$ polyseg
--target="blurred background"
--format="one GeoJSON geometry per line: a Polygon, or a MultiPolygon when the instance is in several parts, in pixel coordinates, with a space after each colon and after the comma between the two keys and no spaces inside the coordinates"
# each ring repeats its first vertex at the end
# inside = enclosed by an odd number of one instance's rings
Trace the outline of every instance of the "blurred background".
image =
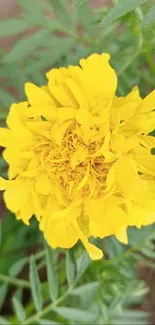
{"type": "MultiPolygon", "coordinates": [[[[99,241],[99,245],[103,248],[105,255],[104,260],[95,262],[90,260],[79,244],[67,253],[63,250],[58,250],[51,252],[44,242],[42,235],[38,230],[37,222],[33,219],[29,228],[16,219],[14,215],[7,211],[0,193],[0,310],[0,324],[56,324],[60,323],[73,324],[85,323],[92,324],[155,324],[155,224],[141,229],[130,228],[128,232],[129,238],[129,245],[125,246],[112,237],[99,241]]],[[[146,96],[155,86],[155,0],[149,0],[42,0],[0,0],[0,126],[5,126],[5,120],[11,104],[25,99],[24,84],[29,81],[39,86],[44,85],[46,81],[45,72],[54,67],[73,65],[78,64],[79,60],[95,52],[99,53],[106,52],[111,53],[111,64],[116,69],[119,81],[117,95],[122,96],[126,95],[135,85],[139,86],[141,95],[146,96]]],[[[2,148],[0,148],[0,175],[7,178],[7,166],[2,157],[2,148]]]]}

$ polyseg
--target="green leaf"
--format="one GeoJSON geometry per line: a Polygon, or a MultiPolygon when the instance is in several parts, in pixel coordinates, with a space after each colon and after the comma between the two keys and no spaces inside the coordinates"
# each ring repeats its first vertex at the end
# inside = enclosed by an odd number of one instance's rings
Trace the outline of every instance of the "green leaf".
{"type": "Polygon", "coordinates": [[[48,42],[48,46],[51,47],[50,51],[46,52],[44,52],[44,55],[40,55],[38,59],[34,62],[33,60],[33,64],[30,64],[27,69],[27,73],[34,74],[36,77],[36,73],[39,69],[39,71],[42,69],[48,69],[52,68],[53,65],[57,64],[62,57],[67,55],[68,57],[68,52],[72,50],[72,49],[75,45],[75,40],[70,37],[66,38],[56,38],[52,36],[50,41],[48,42]]]}
{"type": "Polygon", "coordinates": [[[0,316],[0,325],[11,325],[11,323],[5,318],[0,316]]]}
{"type": "Polygon", "coordinates": [[[32,295],[36,309],[39,311],[42,309],[43,301],[42,303],[41,286],[39,276],[37,270],[35,261],[34,256],[31,256],[30,259],[30,276],[29,274],[31,285],[31,289],[32,295]]]}
{"type": "Polygon", "coordinates": [[[3,62],[12,62],[20,60],[22,60],[28,55],[34,52],[35,52],[36,48],[45,44],[48,42],[50,32],[46,30],[41,30],[26,38],[24,38],[18,41],[15,45],[4,57],[3,62]]]}
{"type": "Polygon", "coordinates": [[[16,35],[21,33],[27,30],[27,29],[32,26],[28,23],[24,21],[20,20],[15,20],[11,19],[13,20],[1,20],[0,25],[0,37],[6,37],[12,35],[16,35]]]}
{"type": "Polygon", "coordinates": [[[1,309],[4,303],[7,293],[8,289],[8,285],[5,283],[1,285],[0,288],[0,309],[1,309]]]}
{"type": "Polygon", "coordinates": [[[86,284],[74,289],[75,290],[72,290],[71,294],[76,295],[81,295],[79,296],[83,295],[81,296],[89,295],[93,293],[95,293],[95,292],[100,285],[100,282],[96,282],[98,281],[86,284]]]}
{"type": "Polygon", "coordinates": [[[60,324],[60,323],[46,319],[43,319],[39,321],[39,324],[42,325],[56,325],[60,324]]]}
{"type": "Polygon", "coordinates": [[[26,317],[24,308],[21,303],[17,298],[17,297],[14,296],[12,299],[13,306],[15,313],[17,316],[17,318],[21,321],[19,322],[23,322],[25,320],[25,316],[26,317]]]}
{"type": "Polygon", "coordinates": [[[100,26],[103,26],[110,23],[111,22],[123,16],[129,12],[133,10],[138,6],[146,2],[146,0],[121,0],[119,3],[119,4],[112,8],[112,9],[103,19],[100,24],[100,26]]]}
{"type": "Polygon", "coordinates": [[[76,6],[80,6],[86,3],[87,2],[89,1],[87,0],[74,0],[74,5],[76,6]]]}
{"type": "Polygon", "coordinates": [[[146,15],[145,15],[143,20],[140,25],[141,28],[145,28],[149,27],[152,23],[155,23],[155,5],[153,6],[152,6],[146,15]]]}
{"type": "Polygon", "coordinates": [[[55,265],[53,259],[53,253],[51,248],[47,248],[46,251],[46,255],[47,271],[47,275],[49,286],[50,295],[52,300],[56,300],[58,295],[59,287],[58,278],[55,265]]]}
{"type": "Polygon", "coordinates": [[[94,19],[92,8],[91,10],[90,2],[88,1],[86,1],[82,3],[81,4],[78,8],[78,14],[79,22],[84,26],[86,31],[88,31],[88,27],[93,23],[93,17],[94,19]]]}
{"type": "Polygon", "coordinates": [[[75,276],[76,266],[76,262],[74,256],[73,249],[69,249],[68,251],[67,249],[66,256],[66,272],[67,280],[69,284],[70,285],[71,285],[73,281],[75,276]]]}
{"type": "Polygon", "coordinates": [[[84,252],[79,258],[77,261],[77,280],[79,280],[82,276],[88,267],[91,263],[92,261],[89,256],[87,252],[84,252]]]}
{"type": "Polygon", "coordinates": [[[97,316],[93,311],[93,313],[88,310],[88,311],[83,310],[74,308],[64,307],[59,307],[54,309],[58,314],[66,319],[73,321],[85,323],[86,322],[95,322],[96,318],[97,320],[97,316]]]}
{"type": "Polygon", "coordinates": [[[10,93],[3,89],[0,89],[0,104],[6,108],[5,110],[4,110],[0,108],[0,114],[1,116],[1,112],[2,110],[2,115],[6,114],[5,113],[5,111],[7,116],[8,110],[9,112],[10,106],[11,104],[17,101],[14,96],[10,94],[10,93]]]}
{"type": "Polygon", "coordinates": [[[22,270],[27,261],[27,258],[22,258],[24,259],[19,260],[12,265],[9,271],[9,275],[13,277],[16,277],[22,270]]]}
{"type": "Polygon", "coordinates": [[[22,19],[28,21],[34,25],[41,25],[41,26],[45,24],[46,22],[46,18],[43,10],[46,9],[46,2],[42,1],[30,0],[18,0],[18,3],[22,6],[24,10],[21,16],[22,19]]]}
{"type": "Polygon", "coordinates": [[[51,3],[57,19],[61,24],[63,26],[66,28],[69,28],[70,24],[71,21],[69,12],[66,9],[64,5],[62,0],[51,0],[51,3]]]}

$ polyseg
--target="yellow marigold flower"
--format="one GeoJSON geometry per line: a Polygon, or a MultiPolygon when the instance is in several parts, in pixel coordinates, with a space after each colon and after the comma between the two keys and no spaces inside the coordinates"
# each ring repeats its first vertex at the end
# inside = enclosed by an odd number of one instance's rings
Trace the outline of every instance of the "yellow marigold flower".
{"type": "Polygon", "coordinates": [[[53,248],[59,247],[70,248],[80,239],[93,260],[102,257],[102,253],[99,249],[87,241],[90,236],[102,238],[114,234],[122,243],[127,243],[126,229],[128,225],[140,227],[155,222],[155,157],[151,153],[151,149],[155,147],[155,138],[149,134],[155,127],[155,90],[142,100],[136,86],[127,97],[116,97],[117,78],[116,74],[109,64],[109,54],[94,54],[89,57],[80,61],[80,67],[71,65],[67,68],[53,69],[47,73],[48,85],[40,88],[30,83],[26,84],[25,89],[28,101],[12,105],[7,120],[8,128],[0,128],[0,143],[4,148],[4,159],[9,163],[9,180],[0,179],[0,189],[5,190],[4,197],[7,207],[16,214],[17,218],[29,225],[29,220],[34,213],[46,239],[53,248]]]}

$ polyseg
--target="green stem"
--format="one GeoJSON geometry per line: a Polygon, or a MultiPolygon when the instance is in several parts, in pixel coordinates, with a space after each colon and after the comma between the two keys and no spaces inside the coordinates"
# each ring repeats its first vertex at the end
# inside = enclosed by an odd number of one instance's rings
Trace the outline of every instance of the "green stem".
{"type": "Polygon", "coordinates": [[[50,312],[50,311],[55,309],[61,302],[63,302],[64,299],[66,299],[66,297],[70,294],[74,287],[73,286],[71,287],[66,291],[64,295],[59,298],[47,306],[45,307],[39,312],[30,317],[22,323],[21,324],[23,325],[32,324],[39,320],[41,318],[46,314],[50,312]]]}
{"type": "Polygon", "coordinates": [[[11,284],[15,286],[27,288],[30,288],[30,284],[29,281],[24,280],[20,279],[12,278],[14,277],[7,276],[3,274],[0,274],[0,281],[7,282],[5,283],[11,284]]]}

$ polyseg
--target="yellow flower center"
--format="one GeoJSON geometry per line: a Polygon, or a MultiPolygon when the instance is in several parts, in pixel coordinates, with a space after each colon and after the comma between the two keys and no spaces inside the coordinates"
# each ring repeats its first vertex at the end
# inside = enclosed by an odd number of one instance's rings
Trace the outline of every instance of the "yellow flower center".
{"type": "Polygon", "coordinates": [[[85,143],[82,131],[78,123],[74,121],[69,125],[63,137],[62,141],[61,146],[57,145],[53,138],[50,143],[44,150],[42,153],[42,165],[47,172],[52,181],[61,189],[63,193],[67,198],[72,199],[80,193],[85,196],[92,196],[96,197],[99,195],[101,196],[106,186],[106,178],[111,164],[105,163],[103,155],[95,156],[95,153],[100,149],[104,142],[104,138],[99,137],[99,129],[95,126],[89,130],[96,133],[96,138],[99,138],[95,142],[94,137],[89,143],[85,143]]]}

